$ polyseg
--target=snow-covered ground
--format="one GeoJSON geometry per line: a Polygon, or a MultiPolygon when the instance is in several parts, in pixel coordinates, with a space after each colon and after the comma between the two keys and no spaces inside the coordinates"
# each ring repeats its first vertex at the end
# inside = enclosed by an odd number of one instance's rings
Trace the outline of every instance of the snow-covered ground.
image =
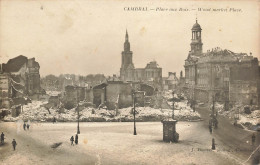
{"type": "Polygon", "coordinates": [[[131,164],[145,164],[150,165],[158,164],[162,165],[179,164],[225,164],[229,165],[236,164],[240,164],[241,160],[232,155],[233,151],[228,148],[216,139],[217,147],[215,151],[211,151],[211,140],[213,136],[208,131],[204,126],[202,122],[177,122],[177,131],[180,135],[180,139],[179,143],[167,143],[162,141],[163,135],[163,127],[161,122],[143,122],[137,123],[137,135],[133,136],[133,123],[126,122],[120,123],[80,123],[79,145],[71,146],[69,139],[76,134],[77,123],[31,123],[31,127],[29,131],[24,131],[19,123],[1,123],[0,127],[6,134],[6,145],[0,146],[0,164],[6,165],[11,164],[25,164],[29,165],[33,164],[77,164],[94,164],[98,165],[131,164]],[[12,151],[11,141],[14,137],[18,143],[16,151],[12,151]],[[61,145],[55,149],[50,148],[55,143],[61,143],[61,145]]]}

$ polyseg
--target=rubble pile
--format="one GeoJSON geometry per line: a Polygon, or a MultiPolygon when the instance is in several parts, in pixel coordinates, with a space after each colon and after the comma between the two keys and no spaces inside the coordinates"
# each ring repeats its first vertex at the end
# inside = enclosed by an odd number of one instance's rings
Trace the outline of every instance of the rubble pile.
{"type": "Polygon", "coordinates": [[[227,111],[224,110],[224,104],[216,103],[215,108],[221,114],[227,117],[232,121],[237,121],[237,124],[241,124],[242,125],[248,129],[254,129],[255,126],[259,124],[260,124],[260,110],[255,106],[244,105],[238,104],[234,106],[227,111]]]}
{"type": "MultiPolygon", "coordinates": [[[[64,113],[60,113],[60,110],[57,108],[53,108],[47,109],[43,106],[47,102],[35,101],[31,101],[33,102],[23,106],[23,110],[21,114],[17,117],[6,116],[3,121],[11,121],[26,120],[42,122],[52,122],[54,118],[60,122],[73,122],[78,120],[78,113],[76,107],[70,110],[64,109],[64,113]]],[[[125,108],[117,110],[110,110],[87,107],[79,111],[80,116],[79,120],[83,122],[104,122],[108,121],[115,122],[120,121],[125,122],[129,122],[134,120],[132,107],[125,108]]],[[[172,115],[172,109],[157,109],[149,107],[136,107],[136,121],[160,121],[164,119],[170,118],[172,115]]],[[[175,114],[175,119],[182,121],[195,121],[200,120],[200,116],[197,112],[193,112],[186,104],[186,102],[179,102],[175,104],[176,108],[174,112],[175,114]]]]}

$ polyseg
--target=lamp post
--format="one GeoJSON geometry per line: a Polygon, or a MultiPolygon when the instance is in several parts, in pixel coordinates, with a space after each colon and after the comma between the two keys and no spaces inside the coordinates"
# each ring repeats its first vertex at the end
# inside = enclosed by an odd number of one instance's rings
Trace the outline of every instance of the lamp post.
{"type": "Polygon", "coordinates": [[[174,121],[174,103],[175,105],[174,96],[174,92],[172,92],[173,97],[172,104],[172,118],[174,121]]]}
{"type": "Polygon", "coordinates": [[[133,89],[132,91],[133,104],[133,108],[134,122],[134,135],[137,135],[136,129],[136,125],[135,114],[136,111],[135,110],[136,99],[135,92],[133,89]]]}
{"type": "Polygon", "coordinates": [[[77,107],[78,119],[77,132],[77,134],[80,134],[79,123],[79,117],[80,119],[79,110],[79,103],[77,107]]]}
{"type": "Polygon", "coordinates": [[[78,102],[77,109],[78,121],[77,130],[77,134],[80,134],[79,123],[79,117],[80,119],[79,110],[79,97],[78,90],[76,87],[77,93],[77,104],[78,102]]]}
{"type": "Polygon", "coordinates": [[[213,98],[212,107],[212,118],[214,116],[215,110],[215,97],[213,96],[212,100],[213,98]]]}

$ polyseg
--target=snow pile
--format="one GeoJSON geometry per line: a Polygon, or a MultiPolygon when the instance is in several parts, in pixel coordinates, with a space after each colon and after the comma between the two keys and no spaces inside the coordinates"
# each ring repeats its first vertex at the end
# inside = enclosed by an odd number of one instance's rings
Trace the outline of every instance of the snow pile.
{"type": "Polygon", "coordinates": [[[233,121],[234,123],[236,119],[237,120],[237,124],[241,124],[249,129],[251,129],[256,125],[260,123],[260,110],[257,110],[255,106],[251,106],[238,104],[231,108],[227,111],[224,110],[224,105],[222,104],[216,104],[215,106],[218,111],[219,112],[223,115],[227,117],[233,121]],[[252,113],[246,113],[245,111],[245,107],[249,108],[251,112],[252,113]]]}
{"type": "MultiPolygon", "coordinates": [[[[192,111],[192,110],[188,104],[186,99],[185,101],[177,102],[176,101],[174,105],[175,111],[176,109],[179,110],[187,110],[192,111]]],[[[172,106],[172,103],[171,104],[172,106]]]]}
{"type": "Polygon", "coordinates": [[[174,91],[171,90],[167,90],[169,91],[165,91],[163,95],[163,97],[167,99],[167,100],[172,98],[172,92],[174,91]]]}
{"type": "Polygon", "coordinates": [[[62,93],[61,92],[61,91],[46,91],[46,94],[50,96],[57,96],[62,93]]]}
{"type": "MultiPolygon", "coordinates": [[[[259,115],[258,118],[249,117],[249,116],[240,115],[240,120],[239,118],[238,123],[242,124],[251,125],[251,126],[254,125],[258,125],[256,124],[260,123],[260,119],[259,115]]],[[[259,109],[258,112],[260,112],[259,109]]]]}
{"type": "Polygon", "coordinates": [[[219,113],[223,112],[224,114],[224,104],[223,104],[216,102],[215,105],[215,110],[219,112],[219,113]]]}
{"type": "Polygon", "coordinates": [[[243,124],[244,124],[249,127],[256,125],[260,123],[260,110],[255,110],[250,113],[252,114],[247,114],[243,111],[245,110],[240,110],[241,114],[240,112],[238,123],[243,124]]]}
{"type": "Polygon", "coordinates": [[[200,120],[200,115],[199,113],[195,111],[194,113],[193,110],[175,110],[174,113],[175,111],[175,115],[177,120],[186,121],[193,121],[200,120]]]}
{"type": "MultiPolygon", "coordinates": [[[[169,91],[164,91],[163,96],[166,100],[167,98],[167,100],[172,98],[173,97],[172,93],[174,92],[172,90],[167,90],[169,91]]],[[[174,93],[174,98],[178,98],[178,95],[175,93],[174,93]]],[[[184,97],[183,95],[182,97],[184,97]]]]}

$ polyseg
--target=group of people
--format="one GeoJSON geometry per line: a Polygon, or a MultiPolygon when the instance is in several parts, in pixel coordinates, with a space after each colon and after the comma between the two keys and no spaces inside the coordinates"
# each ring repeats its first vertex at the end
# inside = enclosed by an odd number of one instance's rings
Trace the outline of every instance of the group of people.
{"type": "Polygon", "coordinates": [[[25,129],[29,130],[30,125],[28,121],[27,124],[24,122],[23,127],[24,130],[27,130],[25,129]]]}
{"type": "MultiPolygon", "coordinates": [[[[78,134],[76,134],[75,136],[75,143],[77,146],[78,142],[78,134]]],[[[71,140],[71,145],[74,145],[74,137],[72,136],[71,135],[70,142],[71,140]]]]}
{"type": "MultiPolygon", "coordinates": [[[[17,143],[15,139],[14,138],[12,142],[13,150],[17,149],[16,148],[17,143]]],[[[4,143],[5,136],[3,132],[1,134],[1,144],[5,144],[4,143]]]]}

